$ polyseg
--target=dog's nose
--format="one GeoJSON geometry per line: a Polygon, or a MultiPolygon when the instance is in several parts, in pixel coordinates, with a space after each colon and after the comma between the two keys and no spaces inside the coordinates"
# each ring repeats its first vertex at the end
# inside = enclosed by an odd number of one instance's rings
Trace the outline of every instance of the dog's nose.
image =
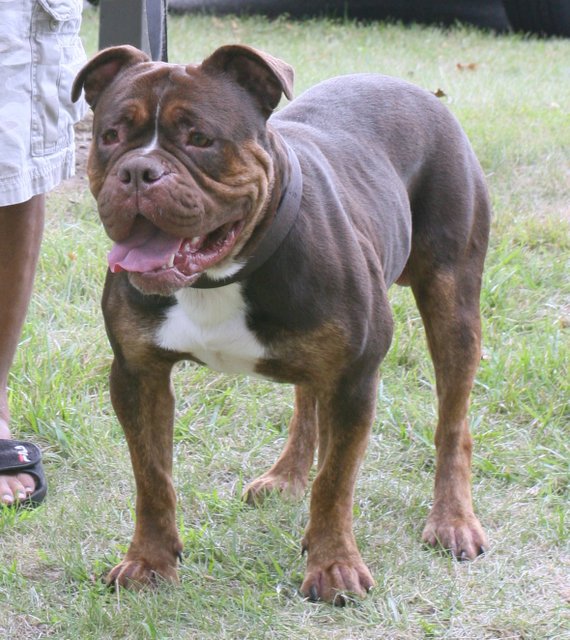
{"type": "Polygon", "coordinates": [[[147,186],[157,182],[168,173],[167,169],[163,166],[159,159],[148,157],[135,157],[124,163],[119,170],[118,175],[119,180],[125,185],[129,185],[135,188],[147,186]]]}

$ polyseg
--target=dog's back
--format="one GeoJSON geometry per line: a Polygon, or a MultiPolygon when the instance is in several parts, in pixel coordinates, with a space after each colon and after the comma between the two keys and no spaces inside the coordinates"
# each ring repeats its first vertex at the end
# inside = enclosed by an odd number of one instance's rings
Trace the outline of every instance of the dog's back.
{"type": "MultiPolygon", "coordinates": [[[[392,251],[399,245],[398,254],[409,251],[409,239],[402,231],[411,229],[410,208],[415,242],[422,242],[423,229],[453,225],[453,217],[459,222],[457,232],[466,242],[475,213],[472,201],[477,200],[479,224],[488,229],[489,207],[483,173],[465,134],[456,119],[442,102],[429,92],[403,80],[378,74],[357,74],[337,77],[323,82],[310,89],[274,115],[269,122],[298,153],[305,170],[323,174],[320,180],[311,181],[311,185],[320,184],[323,189],[334,189],[334,196],[357,226],[364,226],[363,232],[390,237],[389,245],[392,251]],[[465,213],[457,216],[452,213],[460,207],[465,213]],[[331,174],[336,177],[331,187],[331,174]]],[[[388,267],[385,274],[388,285],[391,281],[388,267]]],[[[445,255],[446,249],[440,248],[440,253],[445,255]]]]}

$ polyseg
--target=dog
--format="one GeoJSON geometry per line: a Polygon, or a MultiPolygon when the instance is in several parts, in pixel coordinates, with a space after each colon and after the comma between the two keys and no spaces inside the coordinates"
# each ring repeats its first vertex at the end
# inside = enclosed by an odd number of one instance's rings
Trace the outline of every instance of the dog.
{"type": "Polygon", "coordinates": [[[125,559],[107,574],[108,584],[123,586],[151,585],[158,577],[176,583],[181,546],[175,522],[175,492],[172,481],[172,438],[175,401],[170,378],[173,364],[185,358],[223,372],[251,374],[295,385],[295,405],[286,446],[274,466],[246,487],[245,498],[254,504],[270,491],[302,496],[317,449],[318,471],[312,485],[309,521],[301,544],[308,561],[300,593],[311,599],[338,602],[338,594],[351,593],[363,597],[375,583],[356,546],[352,520],[354,485],[375,416],[379,367],[391,343],[393,321],[386,290],[394,283],[411,287],[422,317],[435,370],[438,401],[434,500],[422,537],[427,544],[446,548],[458,559],[474,559],[487,548],[487,538],[472,508],[470,473],[472,442],[467,423],[469,398],[480,357],[481,326],[479,300],[491,215],[484,175],[467,138],[455,118],[434,95],[407,82],[377,74],[357,74],[325,80],[274,113],[283,95],[292,100],[294,71],[286,62],[245,45],[222,45],[200,64],[179,65],[154,62],[130,45],[104,49],[85,65],[74,82],[73,99],[83,92],[94,112],[93,139],[88,161],[89,182],[105,231],[113,242],[102,303],[107,333],[114,353],[110,377],[111,400],[128,442],[137,488],[135,532],[125,559]]]}

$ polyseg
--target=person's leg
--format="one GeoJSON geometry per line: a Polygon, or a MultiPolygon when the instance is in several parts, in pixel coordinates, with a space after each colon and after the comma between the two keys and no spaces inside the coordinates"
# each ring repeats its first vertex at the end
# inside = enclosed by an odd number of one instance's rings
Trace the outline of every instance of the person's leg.
{"type": "MultiPolygon", "coordinates": [[[[45,195],[41,194],[33,197],[26,202],[0,208],[0,439],[10,438],[7,390],[8,376],[20,337],[30,298],[42,239],[45,213],[45,195]]],[[[0,503],[11,504],[16,500],[23,499],[34,491],[35,483],[32,476],[23,473],[15,475],[0,475],[0,503]]]]}

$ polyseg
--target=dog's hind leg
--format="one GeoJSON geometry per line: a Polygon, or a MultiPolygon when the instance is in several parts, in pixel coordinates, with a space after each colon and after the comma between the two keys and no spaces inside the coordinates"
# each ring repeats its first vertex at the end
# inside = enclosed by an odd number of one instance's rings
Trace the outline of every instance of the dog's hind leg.
{"type": "Polygon", "coordinates": [[[422,535],[423,540],[432,546],[441,545],[459,559],[472,559],[483,552],[487,545],[487,538],[473,510],[471,492],[471,463],[472,441],[467,422],[469,399],[480,358],[481,326],[479,303],[483,264],[487,243],[490,210],[483,190],[470,215],[448,220],[447,234],[455,243],[457,250],[449,252],[450,241],[446,246],[447,254],[443,257],[433,245],[428,251],[426,237],[420,238],[413,249],[407,270],[412,288],[425,325],[429,348],[435,368],[438,403],[438,422],[435,435],[436,465],[434,502],[422,535]],[[464,234],[466,220],[471,222],[471,230],[464,234]],[[455,224],[463,224],[461,231],[454,230],[455,224]]]}
{"type": "Polygon", "coordinates": [[[435,440],[437,458],[436,467],[434,503],[422,536],[424,541],[432,545],[441,545],[459,559],[472,559],[482,553],[487,544],[485,535],[473,511],[471,493],[471,459],[472,441],[467,422],[469,398],[480,356],[480,324],[477,304],[461,301],[460,285],[451,274],[440,274],[427,283],[413,286],[424,321],[430,350],[435,367],[439,414],[435,440]]]}
{"type": "Polygon", "coordinates": [[[251,504],[260,504],[268,493],[279,490],[286,498],[298,499],[303,495],[307,486],[310,469],[313,463],[317,440],[317,423],[316,398],[313,392],[308,388],[300,386],[295,386],[295,404],[294,413],[290,422],[287,442],[280,456],[273,466],[266,472],[247,486],[243,496],[244,500],[251,504]]]}

